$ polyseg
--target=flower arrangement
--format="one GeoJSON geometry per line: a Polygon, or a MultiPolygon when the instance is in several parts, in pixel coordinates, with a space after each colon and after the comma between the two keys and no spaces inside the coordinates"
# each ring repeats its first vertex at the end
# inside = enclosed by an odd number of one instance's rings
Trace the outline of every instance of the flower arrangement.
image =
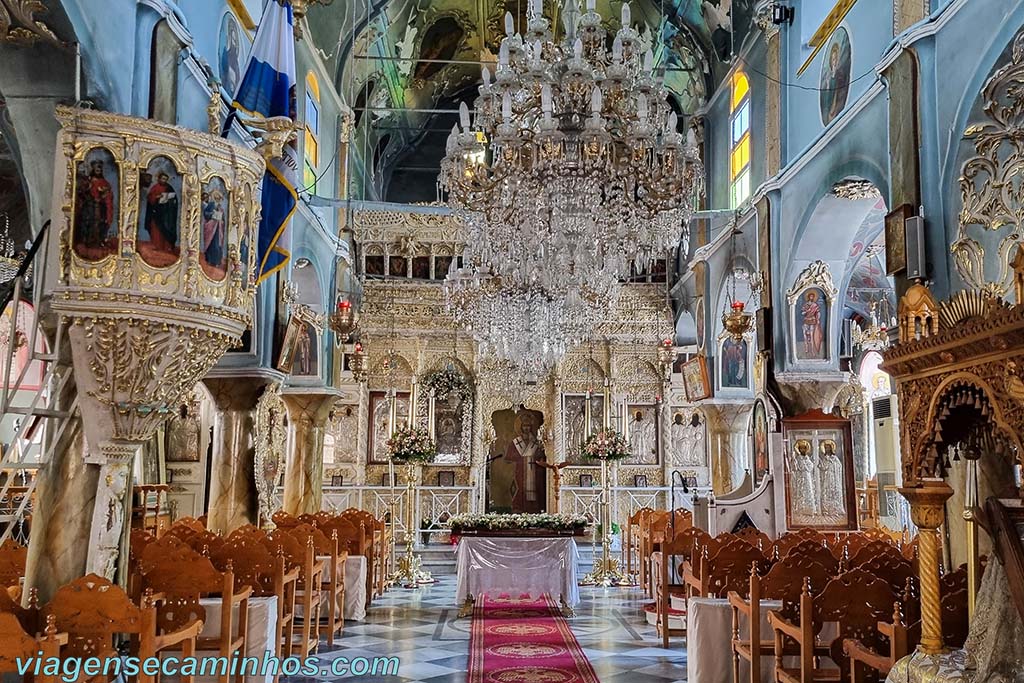
{"type": "Polygon", "coordinates": [[[443,399],[453,394],[465,401],[471,400],[473,395],[473,387],[469,381],[453,367],[445,367],[426,376],[423,380],[423,384],[428,390],[432,390],[436,398],[443,399]]]}
{"type": "Polygon", "coordinates": [[[462,514],[451,517],[450,522],[452,534],[456,534],[469,530],[477,531],[520,530],[528,530],[541,529],[557,531],[582,529],[588,524],[589,520],[585,515],[574,515],[539,513],[525,513],[503,514],[490,513],[486,514],[462,514]]]}
{"type": "Polygon", "coordinates": [[[629,444],[623,435],[614,429],[606,429],[589,436],[581,448],[581,455],[586,458],[611,461],[627,459],[631,454],[629,444]]]}
{"type": "Polygon", "coordinates": [[[424,463],[434,462],[437,452],[436,443],[432,440],[428,431],[424,428],[403,426],[394,432],[386,442],[389,455],[393,461],[403,463],[419,462],[424,463]]]}

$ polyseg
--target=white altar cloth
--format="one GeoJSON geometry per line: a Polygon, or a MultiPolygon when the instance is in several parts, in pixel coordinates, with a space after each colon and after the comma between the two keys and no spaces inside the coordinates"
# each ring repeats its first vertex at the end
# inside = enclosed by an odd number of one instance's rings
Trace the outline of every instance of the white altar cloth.
{"type": "Polygon", "coordinates": [[[557,601],[560,596],[570,608],[579,603],[578,574],[579,551],[573,537],[494,537],[462,536],[456,549],[457,579],[457,601],[461,606],[468,597],[478,598],[485,593],[495,597],[504,593],[515,596],[527,593],[534,597],[547,593],[557,601]]]}
{"type": "MultiPolygon", "coordinates": [[[[258,658],[262,662],[267,651],[276,654],[275,634],[277,622],[278,596],[250,597],[248,602],[245,656],[258,658]]],[[[206,609],[206,619],[201,633],[201,637],[215,637],[220,634],[222,598],[200,598],[200,605],[206,609]]],[[[259,676],[245,675],[245,683],[272,683],[274,676],[259,676]]],[[[214,676],[195,676],[196,683],[215,683],[218,678],[214,676]]],[[[197,652],[197,657],[210,656],[219,656],[219,652],[209,651],[197,652]]],[[[234,607],[234,619],[238,619],[238,605],[234,607]]]]}
{"type": "MultiPolygon", "coordinates": [[[[732,638],[732,611],[727,599],[709,598],[689,598],[687,605],[687,670],[689,683],[733,683],[731,642],[732,638]]],[[[761,640],[770,640],[772,632],[767,616],[770,611],[781,606],[781,602],[762,600],[761,605],[761,640]]],[[[770,683],[774,678],[774,661],[772,657],[763,657],[761,663],[761,683],[770,683]]],[[[740,661],[740,680],[748,681],[750,677],[749,666],[744,659],[740,661]]],[[[743,638],[749,634],[746,617],[741,615],[740,631],[743,638]]]]}

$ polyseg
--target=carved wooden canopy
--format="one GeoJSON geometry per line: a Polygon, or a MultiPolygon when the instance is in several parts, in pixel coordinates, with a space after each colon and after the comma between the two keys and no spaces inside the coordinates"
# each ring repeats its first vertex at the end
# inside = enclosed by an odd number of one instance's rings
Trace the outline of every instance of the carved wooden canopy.
{"type": "Polygon", "coordinates": [[[985,448],[999,452],[1016,449],[1017,457],[1021,457],[1021,438],[1024,433],[1024,305],[1011,305],[1000,299],[977,292],[962,292],[940,305],[937,325],[912,326],[903,318],[916,315],[911,306],[900,309],[901,340],[885,353],[882,368],[894,378],[900,398],[899,408],[904,481],[906,486],[914,486],[924,478],[943,474],[943,457],[948,447],[960,441],[974,419],[985,421],[984,430],[992,437],[985,448]]]}

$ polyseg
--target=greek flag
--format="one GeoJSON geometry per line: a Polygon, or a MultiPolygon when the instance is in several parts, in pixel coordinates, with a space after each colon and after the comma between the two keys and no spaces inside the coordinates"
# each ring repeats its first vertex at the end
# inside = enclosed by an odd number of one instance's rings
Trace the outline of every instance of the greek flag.
{"type": "MultiPolygon", "coordinates": [[[[296,78],[292,6],[290,0],[275,0],[266,4],[244,74],[233,102],[235,107],[254,117],[287,117],[295,120],[295,88],[296,78]]],[[[283,155],[268,162],[262,190],[262,209],[258,238],[257,284],[262,282],[287,264],[291,253],[283,246],[285,232],[297,204],[296,186],[299,168],[297,148],[294,141],[284,146],[283,155]]]]}

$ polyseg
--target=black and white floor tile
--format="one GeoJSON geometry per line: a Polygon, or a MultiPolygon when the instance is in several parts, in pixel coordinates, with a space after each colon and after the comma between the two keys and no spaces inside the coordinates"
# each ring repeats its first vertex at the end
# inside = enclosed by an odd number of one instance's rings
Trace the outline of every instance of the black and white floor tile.
{"type": "MultiPolygon", "coordinates": [[[[396,657],[400,660],[399,675],[386,677],[348,676],[333,679],[329,676],[317,680],[401,683],[466,683],[471,618],[457,618],[454,576],[439,576],[436,583],[415,589],[393,588],[373,602],[364,622],[347,622],[343,636],[331,649],[324,642],[319,651],[324,670],[329,669],[329,661],[337,657],[355,658],[396,657]]],[[[645,600],[640,589],[581,587],[582,600],[569,624],[602,683],[667,683],[686,680],[685,640],[674,638],[669,650],[662,649],[654,628],[646,623],[642,607],[645,600]]],[[[314,679],[292,678],[286,683],[314,683],[314,679]]]]}

